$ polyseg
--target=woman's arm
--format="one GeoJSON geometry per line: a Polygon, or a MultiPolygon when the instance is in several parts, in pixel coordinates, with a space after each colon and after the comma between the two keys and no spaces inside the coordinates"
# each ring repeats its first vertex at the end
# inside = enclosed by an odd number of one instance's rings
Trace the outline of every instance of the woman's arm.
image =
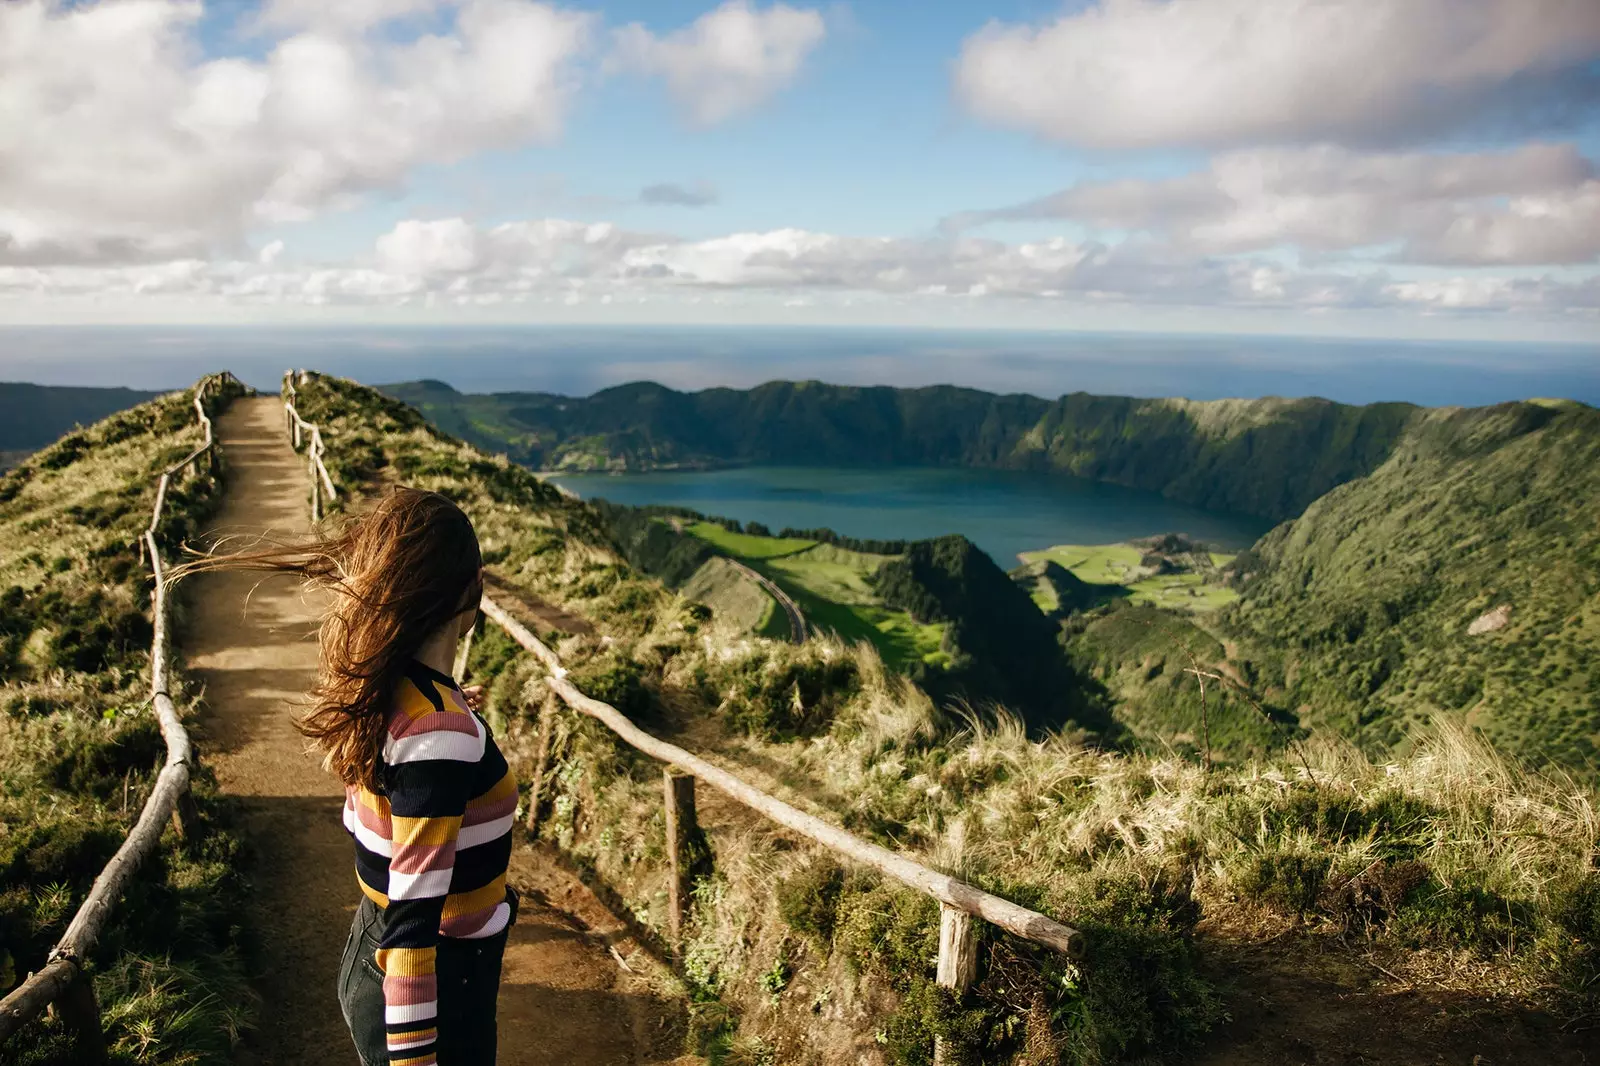
{"type": "Polygon", "coordinates": [[[474,766],[483,753],[483,741],[470,714],[429,715],[428,726],[389,740],[385,747],[392,834],[388,899],[376,962],[384,974],[385,1016],[391,1066],[432,1066],[436,1062],[437,1020],[436,950],[442,914],[453,876],[457,837],[471,788],[474,766]]]}

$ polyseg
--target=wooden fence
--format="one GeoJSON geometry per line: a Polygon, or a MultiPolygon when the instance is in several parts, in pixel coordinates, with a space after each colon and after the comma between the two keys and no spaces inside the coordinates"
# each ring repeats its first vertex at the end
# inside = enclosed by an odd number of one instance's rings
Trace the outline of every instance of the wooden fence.
{"type": "MultiPolygon", "coordinates": [[[[290,370],[284,376],[285,410],[286,425],[294,450],[299,451],[303,440],[307,441],[308,471],[311,483],[310,500],[312,522],[321,521],[325,508],[323,496],[325,490],[328,501],[337,497],[336,489],[323,461],[324,447],[320,428],[303,420],[296,409],[295,372],[290,370]]],[[[299,371],[303,381],[307,372],[299,371]]]]}
{"type": "Polygon", "coordinates": [[[208,389],[234,379],[228,373],[204,378],[197,387],[194,404],[203,435],[202,445],[159,475],[151,522],[139,538],[139,553],[147,559],[154,579],[152,606],[153,638],[150,656],[152,701],[167,748],[167,757],[135,825],[96,880],[43,969],[31,975],[0,1003],[0,1044],[52,1003],[75,1036],[78,1063],[99,1063],[107,1061],[107,1049],[91,978],[83,967],[122,892],[141,862],[154,851],[169,820],[181,836],[193,833],[198,823],[190,786],[194,757],[191,743],[169,692],[170,619],[164,570],[156,537],[170,482],[191,467],[206,463],[214,468],[215,435],[203,400],[208,389]]]}
{"type": "MultiPolygon", "coordinates": [[[[978,958],[974,916],[1020,937],[1077,958],[1082,952],[1085,940],[1079,931],[881,846],[862,839],[767,794],[699,756],[645,732],[614,707],[584,694],[570,680],[556,653],[487,594],[481,602],[482,612],[546,667],[549,687],[570,707],[601,722],[627,744],[665,764],[663,788],[672,879],[669,884],[669,930],[675,942],[680,935],[689,893],[685,845],[695,829],[694,781],[702,781],[750,809],[841,856],[871,868],[940,902],[941,920],[936,980],[959,994],[975,980],[978,958]]],[[[320,442],[316,427],[301,422],[296,448],[307,430],[320,442]]],[[[540,761],[542,765],[549,722],[541,722],[540,761]]],[[[537,812],[537,785],[530,801],[530,827],[537,812]]],[[[945,1050],[936,1043],[935,1063],[948,1061],[945,1050]]],[[[286,389],[292,390],[292,374],[285,378],[286,389]]],[[[457,660],[458,676],[465,658],[463,653],[457,660]]]]}

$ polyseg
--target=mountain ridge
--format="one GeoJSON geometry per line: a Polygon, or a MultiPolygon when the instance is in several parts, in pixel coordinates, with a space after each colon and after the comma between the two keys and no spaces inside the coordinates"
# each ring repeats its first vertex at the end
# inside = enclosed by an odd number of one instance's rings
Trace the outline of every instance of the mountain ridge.
{"type": "Polygon", "coordinates": [[[739,465],[942,466],[1044,470],[1158,492],[1185,503],[1280,521],[1293,517],[1329,489],[1377,469],[1424,408],[1404,403],[1349,405],[1314,397],[1210,400],[1158,399],[1068,393],[1053,400],[1021,393],[1003,394],[956,386],[843,386],[814,381],[774,381],[749,389],[713,388],[687,393],[644,381],[615,386],[582,398],[532,392],[473,394],[432,380],[380,386],[383,392],[417,406],[439,427],[529,466],[549,470],[635,472],[739,465]]]}

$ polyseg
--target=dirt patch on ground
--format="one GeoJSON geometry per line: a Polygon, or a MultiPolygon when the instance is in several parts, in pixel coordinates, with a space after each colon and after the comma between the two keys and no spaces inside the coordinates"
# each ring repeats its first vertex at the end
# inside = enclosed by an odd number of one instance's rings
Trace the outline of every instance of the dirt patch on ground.
{"type": "MultiPolygon", "coordinates": [[[[242,808],[242,831],[251,850],[251,922],[257,944],[256,984],[262,999],[260,1025],[239,1051],[237,1062],[275,1066],[323,1066],[357,1061],[334,994],[340,957],[358,896],[348,838],[340,825],[341,786],[323,770],[291,723],[293,714],[314,676],[316,608],[291,580],[225,573],[195,577],[187,595],[191,608],[182,636],[185,661],[205,686],[208,709],[196,740],[202,759],[242,808]]],[[[668,984],[637,960],[631,973],[611,952],[618,924],[575,879],[519,847],[511,878],[528,900],[508,946],[500,1003],[501,1063],[515,1065],[635,1066],[676,1061],[682,1024],[668,984]]],[[[217,422],[229,467],[229,489],[217,531],[252,537],[268,531],[291,536],[305,533],[308,505],[305,469],[284,440],[279,401],[267,397],[237,401],[217,422]]]]}
{"type": "Polygon", "coordinates": [[[1267,942],[1248,943],[1208,937],[1203,940],[1208,966],[1228,989],[1229,1021],[1212,1035],[1207,1051],[1194,1059],[1198,1066],[1429,1066],[1509,1066],[1515,1064],[1581,1066],[1600,1059],[1594,1055],[1594,1034],[1565,1031],[1560,1020],[1509,999],[1448,989],[1406,976],[1403,957],[1380,957],[1317,935],[1290,933],[1267,942]]]}
{"type": "Polygon", "coordinates": [[[587,635],[595,632],[594,625],[585,618],[549,604],[502,580],[491,572],[485,572],[485,584],[488,592],[520,621],[530,626],[542,639],[553,633],[587,635]]]}

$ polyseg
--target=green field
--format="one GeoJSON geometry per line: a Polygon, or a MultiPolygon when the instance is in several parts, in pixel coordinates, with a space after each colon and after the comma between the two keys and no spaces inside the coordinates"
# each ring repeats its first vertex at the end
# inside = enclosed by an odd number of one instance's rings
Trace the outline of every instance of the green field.
{"type": "MultiPolygon", "coordinates": [[[[701,522],[686,526],[686,531],[711,543],[774,581],[793,598],[811,624],[834,631],[846,640],[871,642],[890,666],[898,669],[916,661],[943,667],[950,658],[941,648],[947,625],[917,623],[908,613],[885,608],[877,598],[870,580],[888,556],[856,552],[808,540],[732,533],[716,523],[701,522]]],[[[756,631],[769,636],[785,636],[789,623],[781,612],[773,611],[756,631]]]]}
{"type": "MultiPolygon", "coordinates": [[[[1194,572],[1160,575],[1149,574],[1140,564],[1143,551],[1135,545],[1123,543],[1107,545],[1060,545],[1039,551],[1022,553],[1024,563],[1054,561],[1086,583],[1127,588],[1130,602],[1187,611],[1210,612],[1235,601],[1239,596],[1215,575],[1194,572]]],[[[1036,602],[1046,611],[1055,609],[1047,589],[1037,589],[1033,595],[1036,602]]],[[[1234,554],[1210,553],[1212,564],[1220,569],[1235,558],[1234,554]]]]}
{"type": "Polygon", "coordinates": [[[803,539],[770,537],[731,532],[721,525],[713,522],[703,521],[685,526],[685,531],[711,543],[728,554],[745,561],[770,559],[793,554],[813,547],[817,542],[803,539]]]}

